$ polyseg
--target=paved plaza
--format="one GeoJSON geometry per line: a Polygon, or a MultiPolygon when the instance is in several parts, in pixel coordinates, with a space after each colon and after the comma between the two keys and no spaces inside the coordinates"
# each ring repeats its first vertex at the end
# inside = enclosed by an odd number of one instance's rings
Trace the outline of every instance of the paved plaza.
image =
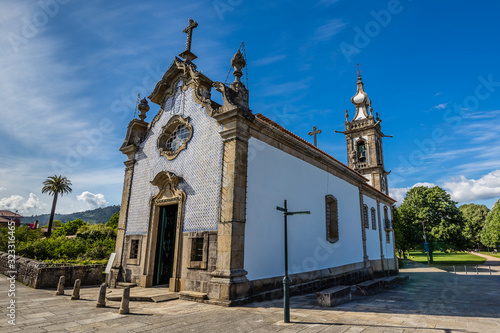
{"type": "Polygon", "coordinates": [[[315,305],[315,294],[291,297],[291,324],[283,324],[282,300],[268,301],[230,308],[181,300],[173,300],[159,303],[149,302],[130,302],[130,314],[124,315],[118,314],[120,302],[108,301],[105,308],[95,308],[98,291],[97,287],[81,288],[81,300],[70,300],[71,288],[66,289],[65,296],[54,296],[55,290],[36,290],[25,286],[18,282],[16,286],[16,326],[8,324],[7,308],[9,299],[8,294],[9,287],[5,276],[0,275],[0,298],[2,318],[0,324],[0,332],[213,332],[429,332],[500,332],[500,277],[497,266],[493,274],[467,275],[457,275],[411,262],[407,262],[401,273],[410,275],[410,282],[392,290],[385,290],[373,296],[354,296],[353,301],[333,308],[323,308],[315,305]]]}

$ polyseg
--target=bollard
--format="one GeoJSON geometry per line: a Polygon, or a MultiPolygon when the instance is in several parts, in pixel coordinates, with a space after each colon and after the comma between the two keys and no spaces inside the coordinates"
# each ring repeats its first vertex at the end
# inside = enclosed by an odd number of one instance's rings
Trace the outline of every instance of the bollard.
{"type": "Polygon", "coordinates": [[[491,272],[491,266],[489,266],[489,274],[492,275],[491,272]]]}
{"type": "Polygon", "coordinates": [[[55,295],[64,295],[65,277],[66,276],[60,276],[59,282],[58,283],[57,290],[55,295]]]}
{"type": "Polygon", "coordinates": [[[96,307],[105,307],[106,305],[106,285],[104,282],[100,287],[98,298],[97,302],[96,307]]]}
{"type": "Polygon", "coordinates": [[[454,264],[453,266],[454,274],[456,274],[456,269],[454,264]]]}
{"type": "Polygon", "coordinates": [[[72,295],[71,298],[71,300],[76,300],[80,299],[80,291],[81,281],[80,279],[76,279],[75,282],[72,295]]]}
{"type": "Polygon", "coordinates": [[[476,265],[476,273],[478,276],[478,265],[476,265]]]}
{"type": "Polygon", "coordinates": [[[130,293],[130,289],[131,288],[128,287],[124,288],[121,303],[121,305],[118,313],[121,314],[128,314],[129,312],[129,305],[130,293]]]}
{"type": "Polygon", "coordinates": [[[467,274],[467,269],[465,264],[464,266],[465,270],[465,274],[467,274]]]}

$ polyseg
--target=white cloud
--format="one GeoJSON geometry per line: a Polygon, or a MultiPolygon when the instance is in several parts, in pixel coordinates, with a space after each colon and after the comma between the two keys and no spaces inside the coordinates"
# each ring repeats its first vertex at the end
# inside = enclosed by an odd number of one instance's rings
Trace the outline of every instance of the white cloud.
{"type": "Polygon", "coordinates": [[[439,104],[433,107],[433,108],[438,109],[445,109],[448,105],[448,103],[443,103],[439,104]]]}
{"type": "Polygon", "coordinates": [[[4,187],[0,187],[0,191],[3,191],[7,189],[4,187]]]}
{"type": "Polygon", "coordinates": [[[500,168],[487,174],[476,180],[474,179],[468,179],[462,175],[461,176],[443,184],[443,187],[448,190],[453,200],[460,202],[467,202],[476,200],[497,198],[500,197],[500,168]]]}
{"type": "Polygon", "coordinates": [[[399,205],[402,203],[407,192],[412,188],[420,186],[432,187],[436,186],[436,184],[427,182],[419,182],[410,187],[402,188],[390,188],[389,190],[390,194],[389,194],[393,199],[397,200],[397,205],[399,205]]]}
{"type": "Polygon", "coordinates": [[[34,193],[30,193],[29,198],[25,201],[24,197],[17,195],[13,195],[0,199],[0,209],[3,209],[13,211],[19,211],[19,213],[25,214],[33,211],[39,209],[43,208],[43,203],[39,199],[34,193]]]}
{"type": "Polygon", "coordinates": [[[331,20],[327,23],[317,28],[315,34],[315,39],[321,41],[325,40],[329,40],[329,39],[343,30],[346,25],[347,24],[340,19],[334,19],[332,20],[331,20]]]}
{"type": "Polygon", "coordinates": [[[84,202],[90,206],[92,208],[96,208],[104,206],[108,203],[105,199],[103,194],[94,194],[90,192],[86,191],[83,192],[83,193],[77,196],[77,199],[84,202]]]}

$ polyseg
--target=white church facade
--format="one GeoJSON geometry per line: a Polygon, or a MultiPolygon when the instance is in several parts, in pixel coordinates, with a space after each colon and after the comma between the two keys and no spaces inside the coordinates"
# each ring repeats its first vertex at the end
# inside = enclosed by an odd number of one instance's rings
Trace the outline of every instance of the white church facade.
{"type": "Polygon", "coordinates": [[[284,262],[283,214],[275,209],[286,199],[291,210],[309,210],[312,214],[289,217],[288,228],[289,273],[292,280],[291,294],[316,290],[339,284],[357,283],[372,277],[397,273],[398,267],[394,252],[394,237],[391,206],[396,202],[388,196],[387,173],[384,168],[380,119],[373,116],[369,101],[359,75],[356,95],[351,100],[356,108],[356,115],[350,121],[346,110],[346,137],[349,165],[344,164],[261,114],[253,113],[248,104],[249,92],[240,79],[246,62],[239,50],[231,61],[235,79],[230,86],[213,81],[201,73],[192,62],[196,57],[190,50],[191,33],[197,22],[191,21],[186,31],[189,37],[186,50],[179,55],[158,83],[149,97],[150,101],[159,105],[160,109],[150,122],[145,121],[149,106],[145,98],[139,103],[140,119],[131,120],[121,150],[127,157],[114,264],[111,275],[112,284],[127,282],[146,287],[168,284],[170,290],[181,292],[181,297],[227,305],[281,296],[284,262]],[[223,104],[219,105],[211,99],[213,93],[222,93],[223,104]]]}

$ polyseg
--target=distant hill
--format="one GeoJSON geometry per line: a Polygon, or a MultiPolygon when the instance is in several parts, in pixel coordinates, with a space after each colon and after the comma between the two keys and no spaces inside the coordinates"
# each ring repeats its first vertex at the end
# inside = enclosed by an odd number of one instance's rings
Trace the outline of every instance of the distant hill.
{"type": "MultiPolygon", "coordinates": [[[[80,218],[86,222],[93,224],[99,223],[103,223],[107,222],[114,213],[120,210],[120,205],[115,205],[101,208],[68,214],[55,214],[54,220],[60,220],[64,223],[70,221],[80,218]]],[[[50,214],[45,214],[41,215],[37,215],[29,217],[24,217],[21,222],[24,224],[32,223],[36,220],[38,220],[40,225],[44,225],[48,224],[50,214]]]]}

